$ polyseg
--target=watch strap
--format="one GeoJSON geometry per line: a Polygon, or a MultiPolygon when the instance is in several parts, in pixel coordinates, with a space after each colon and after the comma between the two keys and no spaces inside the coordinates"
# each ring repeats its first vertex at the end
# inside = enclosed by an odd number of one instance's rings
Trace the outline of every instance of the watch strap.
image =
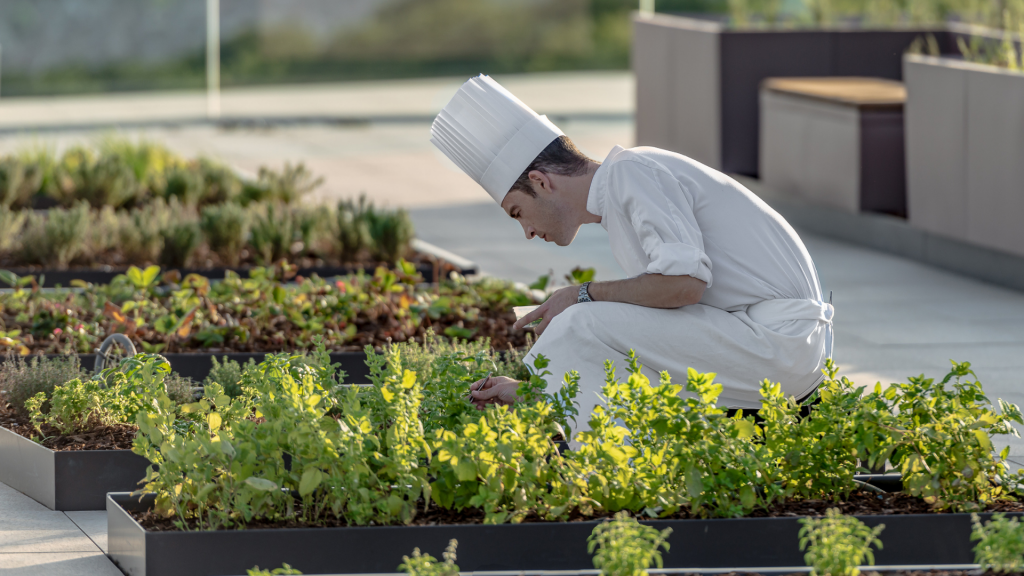
{"type": "Polygon", "coordinates": [[[581,284],[579,290],[577,303],[592,302],[593,301],[589,294],[589,286],[591,282],[588,281],[581,284]]]}

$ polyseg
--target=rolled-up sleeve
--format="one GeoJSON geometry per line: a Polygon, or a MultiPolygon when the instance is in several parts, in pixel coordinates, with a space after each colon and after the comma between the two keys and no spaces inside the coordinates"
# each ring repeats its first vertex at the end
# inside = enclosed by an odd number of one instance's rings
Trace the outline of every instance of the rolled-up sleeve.
{"type": "Polygon", "coordinates": [[[693,212],[693,197],[671,173],[634,161],[626,160],[615,164],[610,175],[609,189],[611,194],[617,196],[618,204],[629,219],[650,262],[646,269],[646,273],[679,276],[686,275],[704,281],[710,288],[712,284],[712,263],[704,250],[703,237],[693,212]]]}

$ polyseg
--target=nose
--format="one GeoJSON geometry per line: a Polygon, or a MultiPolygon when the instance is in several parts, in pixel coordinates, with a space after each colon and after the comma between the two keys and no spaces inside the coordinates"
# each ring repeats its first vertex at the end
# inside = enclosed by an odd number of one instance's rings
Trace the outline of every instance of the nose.
{"type": "Polygon", "coordinates": [[[524,224],[523,226],[527,240],[532,240],[536,236],[536,232],[535,228],[531,225],[529,226],[524,224]]]}

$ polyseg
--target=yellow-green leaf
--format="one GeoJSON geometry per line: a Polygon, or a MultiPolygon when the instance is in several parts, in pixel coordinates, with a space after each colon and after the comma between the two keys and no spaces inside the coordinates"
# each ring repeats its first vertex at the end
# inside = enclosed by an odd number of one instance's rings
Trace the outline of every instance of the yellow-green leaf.
{"type": "Polygon", "coordinates": [[[321,482],[323,477],[322,471],[316,468],[308,468],[303,474],[300,480],[299,489],[300,496],[305,496],[313,492],[321,482]]]}
{"type": "Polygon", "coordinates": [[[475,464],[470,460],[461,458],[456,467],[456,474],[459,480],[459,481],[466,482],[474,480],[477,478],[477,470],[475,464]]]}

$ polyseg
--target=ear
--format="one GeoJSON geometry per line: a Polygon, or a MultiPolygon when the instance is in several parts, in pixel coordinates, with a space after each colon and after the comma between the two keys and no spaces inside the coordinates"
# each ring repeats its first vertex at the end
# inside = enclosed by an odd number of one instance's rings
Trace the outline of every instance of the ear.
{"type": "Polygon", "coordinates": [[[552,181],[548,174],[545,173],[538,170],[533,170],[528,173],[528,177],[535,192],[545,191],[546,192],[553,192],[552,181]]]}

